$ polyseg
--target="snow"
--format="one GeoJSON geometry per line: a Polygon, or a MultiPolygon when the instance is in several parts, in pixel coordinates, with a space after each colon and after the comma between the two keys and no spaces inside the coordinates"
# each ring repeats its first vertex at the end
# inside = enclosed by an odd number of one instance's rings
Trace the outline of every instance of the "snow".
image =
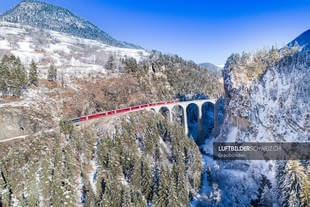
{"type": "Polygon", "coordinates": [[[139,61],[148,56],[149,56],[149,52],[141,49],[131,49],[114,47],[95,40],[84,39],[63,33],[47,30],[41,30],[28,26],[4,22],[0,22],[0,50],[5,50],[20,58],[23,64],[29,65],[33,59],[37,63],[40,70],[39,76],[46,75],[46,70],[52,62],[53,62],[59,71],[63,71],[68,80],[83,79],[90,78],[99,73],[106,73],[104,66],[111,54],[117,58],[131,57],[139,61]]]}
{"type": "Polygon", "coordinates": [[[5,139],[1,140],[0,139],[0,143],[11,141],[19,139],[24,139],[29,135],[22,135],[24,136],[19,136],[5,139]]]}
{"type": "Polygon", "coordinates": [[[16,26],[14,30],[11,29],[14,24],[13,23],[3,22],[2,23],[3,27],[2,25],[0,29],[1,34],[8,35],[17,35],[25,31],[23,30],[25,29],[20,28],[19,27],[18,29],[19,25],[16,26]]]}
{"type": "Polygon", "coordinates": [[[12,205],[13,207],[17,207],[21,206],[19,202],[19,201],[13,193],[12,198],[12,205]]]}
{"type": "Polygon", "coordinates": [[[30,38],[28,38],[20,42],[18,42],[19,48],[20,50],[25,51],[31,52],[33,49],[32,50],[31,45],[30,38]]]}
{"type": "Polygon", "coordinates": [[[129,185],[124,176],[121,176],[120,181],[121,182],[123,186],[128,186],[129,185]]]}
{"type": "Polygon", "coordinates": [[[238,132],[238,128],[236,127],[231,127],[229,130],[229,134],[227,136],[226,142],[234,142],[237,136],[238,132]]]}
{"type": "Polygon", "coordinates": [[[56,51],[59,50],[57,51],[62,51],[66,53],[70,53],[72,51],[67,47],[71,44],[65,43],[60,42],[60,43],[49,44],[49,46],[46,50],[46,51],[51,52],[51,53],[56,51]]]}
{"type": "Polygon", "coordinates": [[[21,62],[25,64],[30,64],[32,60],[36,62],[39,62],[40,59],[44,58],[44,55],[39,53],[35,53],[35,52],[33,53],[28,51],[12,50],[11,49],[11,53],[16,56],[20,58],[21,62]]]}
{"type": "Polygon", "coordinates": [[[92,169],[89,173],[89,175],[88,173],[90,183],[93,191],[95,193],[97,192],[96,185],[96,181],[95,177],[97,172],[97,168],[95,160],[94,159],[90,161],[90,166],[91,164],[92,169]]]}
{"type": "Polygon", "coordinates": [[[5,107],[28,107],[32,106],[34,107],[39,106],[40,102],[43,103],[54,101],[53,99],[49,98],[44,94],[52,92],[54,91],[47,88],[42,88],[44,87],[37,89],[30,89],[24,90],[24,93],[22,97],[21,98],[22,100],[13,101],[13,102],[4,103],[0,104],[0,108],[5,107]]]}
{"type": "Polygon", "coordinates": [[[7,40],[0,40],[1,49],[5,49],[3,50],[7,49],[11,49],[10,44],[7,40]]]}
{"type": "Polygon", "coordinates": [[[76,191],[77,193],[77,202],[75,203],[80,204],[82,199],[83,193],[82,195],[83,187],[83,183],[82,176],[80,176],[80,173],[76,180],[78,190],[76,191]]]}
{"type": "Polygon", "coordinates": [[[240,203],[250,203],[251,199],[255,199],[261,174],[265,175],[272,185],[272,186],[276,186],[275,173],[275,165],[274,161],[232,161],[228,162],[216,161],[212,159],[213,149],[213,145],[214,139],[208,139],[203,147],[203,148],[207,155],[203,155],[204,168],[202,180],[202,186],[200,190],[200,194],[191,202],[190,207],[198,207],[202,205],[210,205],[221,204],[218,206],[230,206],[237,201],[236,197],[240,203]],[[209,166],[211,170],[210,176],[207,175],[206,170],[207,166],[209,166]]]}
{"type": "Polygon", "coordinates": [[[163,146],[166,152],[169,152],[170,150],[165,142],[160,138],[159,141],[160,145],[163,146]]]}

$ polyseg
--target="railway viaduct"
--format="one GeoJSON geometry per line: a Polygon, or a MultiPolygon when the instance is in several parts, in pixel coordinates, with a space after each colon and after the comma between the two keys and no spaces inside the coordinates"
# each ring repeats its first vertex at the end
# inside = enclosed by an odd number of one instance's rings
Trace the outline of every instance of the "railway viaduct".
{"type": "Polygon", "coordinates": [[[159,103],[147,104],[138,106],[134,106],[129,108],[114,110],[106,112],[84,116],[71,120],[78,125],[78,123],[90,120],[101,117],[112,116],[117,116],[124,113],[131,113],[136,111],[145,110],[151,110],[157,113],[161,113],[167,119],[172,122],[178,117],[182,118],[181,119],[181,124],[184,126],[185,134],[189,136],[189,123],[188,125],[189,118],[192,120],[193,117],[188,117],[190,113],[190,109],[190,105],[194,105],[198,113],[197,117],[195,116],[197,123],[197,138],[196,140],[197,144],[202,144],[204,140],[202,135],[203,129],[203,120],[207,119],[203,115],[203,109],[205,104],[209,105],[208,107],[212,106],[211,110],[213,110],[214,121],[213,132],[214,132],[213,136],[217,138],[218,132],[218,122],[217,103],[217,99],[205,99],[201,100],[181,101],[158,102],[159,103]]]}
{"type": "Polygon", "coordinates": [[[200,100],[184,101],[170,104],[166,104],[157,106],[152,106],[147,108],[148,110],[152,110],[156,112],[157,113],[163,113],[163,110],[165,110],[165,113],[169,115],[165,118],[167,118],[172,122],[174,117],[173,115],[173,111],[177,109],[178,107],[181,108],[182,112],[182,116],[183,120],[182,121],[184,125],[185,133],[187,136],[189,132],[187,112],[189,106],[193,104],[197,106],[198,108],[198,121],[197,119],[198,127],[198,131],[197,138],[198,142],[199,142],[201,135],[202,130],[203,106],[205,104],[211,103],[213,107],[214,113],[214,137],[217,137],[218,133],[218,124],[217,103],[217,99],[202,99],[204,100],[200,100]]]}

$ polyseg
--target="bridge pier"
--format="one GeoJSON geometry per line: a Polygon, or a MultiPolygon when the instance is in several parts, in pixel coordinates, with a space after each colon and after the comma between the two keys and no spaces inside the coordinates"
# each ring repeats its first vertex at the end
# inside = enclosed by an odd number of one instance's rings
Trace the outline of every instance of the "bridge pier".
{"type": "Polygon", "coordinates": [[[184,131],[187,136],[189,132],[188,128],[187,115],[187,107],[191,104],[196,104],[198,107],[198,118],[197,122],[198,126],[197,141],[198,144],[203,144],[203,125],[202,127],[203,122],[202,117],[203,117],[202,110],[202,106],[207,102],[211,102],[214,106],[214,137],[217,137],[218,133],[218,117],[216,100],[215,99],[211,99],[207,100],[199,100],[193,101],[181,102],[169,105],[155,106],[148,109],[156,111],[154,112],[159,114],[162,107],[166,107],[167,108],[169,112],[168,113],[169,118],[167,119],[171,122],[173,122],[173,115],[172,111],[175,106],[180,106],[183,110],[184,131]]]}
{"type": "Polygon", "coordinates": [[[185,110],[184,111],[183,115],[184,119],[184,122],[185,134],[188,135],[188,127],[187,118],[187,114],[185,110]]]}
{"type": "Polygon", "coordinates": [[[173,118],[172,114],[173,106],[168,106],[170,107],[167,107],[169,111],[169,121],[172,122],[173,122],[173,118]]]}
{"type": "Polygon", "coordinates": [[[214,138],[216,138],[218,136],[219,132],[218,120],[218,116],[217,103],[215,103],[214,106],[214,138]]]}
{"type": "Polygon", "coordinates": [[[187,115],[187,110],[186,112],[187,106],[190,104],[179,103],[181,104],[177,104],[182,108],[183,112],[183,116],[184,130],[185,133],[188,137],[188,130],[187,115]]]}
{"type": "Polygon", "coordinates": [[[197,125],[198,123],[197,130],[198,130],[197,137],[197,144],[199,145],[203,144],[203,140],[202,125],[202,114],[203,116],[202,111],[202,105],[204,104],[197,104],[198,106],[198,116],[197,125]]]}

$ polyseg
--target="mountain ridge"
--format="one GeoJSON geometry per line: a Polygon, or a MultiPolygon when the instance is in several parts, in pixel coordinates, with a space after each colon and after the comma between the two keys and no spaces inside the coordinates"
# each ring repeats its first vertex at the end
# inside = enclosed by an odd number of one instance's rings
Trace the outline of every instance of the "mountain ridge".
{"type": "Polygon", "coordinates": [[[305,48],[310,49],[310,29],[307,30],[302,33],[292,41],[288,44],[290,45],[294,45],[296,41],[299,45],[300,46],[301,46],[305,48]]]}
{"type": "Polygon", "coordinates": [[[218,78],[222,77],[222,70],[224,69],[214,64],[207,62],[203,62],[205,63],[200,63],[199,66],[206,69],[208,71],[216,77],[218,78]]]}
{"type": "Polygon", "coordinates": [[[88,39],[95,40],[102,42],[109,45],[124,48],[128,48],[141,49],[143,48],[134,44],[121,41],[117,40],[90,22],[75,14],[69,10],[65,8],[44,2],[39,1],[35,0],[23,0],[17,5],[13,8],[7,11],[0,15],[0,21],[4,21],[12,23],[18,23],[27,25],[42,29],[46,29],[54,31],[66,33],[75,36],[88,39]]]}
{"type": "Polygon", "coordinates": [[[207,62],[202,63],[198,64],[202,67],[207,68],[209,70],[216,70],[214,71],[222,70],[222,68],[214,64],[207,62]]]}

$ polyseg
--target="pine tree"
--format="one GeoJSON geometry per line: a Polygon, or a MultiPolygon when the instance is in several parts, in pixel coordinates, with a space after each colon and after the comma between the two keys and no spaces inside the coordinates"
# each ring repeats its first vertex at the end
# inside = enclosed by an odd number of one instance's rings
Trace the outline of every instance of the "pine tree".
{"type": "Polygon", "coordinates": [[[17,71],[18,79],[20,82],[20,87],[24,89],[24,87],[25,89],[28,83],[27,76],[27,74],[25,68],[21,63],[20,59],[18,57],[17,60],[17,71]]]}
{"type": "Polygon", "coordinates": [[[288,201],[288,203],[289,207],[300,207],[300,203],[298,198],[295,192],[293,191],[291,191],[290,194],[288,201]]]}
{"type": "Polygon", "coordinates": [[[132,177],[131,182],[135,188],[136,189],[141,189],[142,185],[141,187],[142,181],[141,183],[142,179],[142,173],[143,171],[142,166],[143,164],[141,159],[139,157],[138,160],[137,160],[135,165],[134,168],[133,176],[132,177]]]}
{"type": "Polygon", "coordinates": [[[20,59],[12,55],[9,57],[5,55],[4,55],[1,61],[0,68],[0,89],[3,95],[9,94],[18,97],[22,95],[24,90],[28,84],[27,74],[25,69],[23,65],[21,63],[20,59]]]}
{"type": "Polygon", "coordinates": [[[169,176],[168,179],[169,195],[168,202],[167,206],[170,207],[181,206],[181,202],[179,202],[179,196],[178,198],[179,192],[177,190],[177,183],[175,177],[174,179],[175,173],[174,171],[170,172],[168,171],[169,176]]]}
{"type": "Polygon", "coordinates": [[[124,60],[123,61],[125,72],[130,73],[136,73],[138,69],[138,64],[135,58],[127,58],[124,60]]]}
{"type": "Polygon", "coordinates": [[[67,138],[71,138],[73,131],[73,125],[71,121],[64,119],[62,119],[59,124],[60,130],[60,132],[64,134],[67,138]]]}
{"type": "Polygon", "coordinates": [[[169,201],[170,192],[169,191],[169,184],[168,180],[169,176],[168,172],[164,169],[162,169],[160,175],[160,182],[159,186],[158,193],[154,201],[155,205],[159,207],[163,207],[167,206],[167,205],[169,201]]]}
{"type": "Polygon", "coordinates": [[[2,197],[1,199],[4,206],[10,206],[12,201],[12,191],[11,189],[12,187],[9,181],[8,180],[8,173],[6,168],[5,170],[5,164],[4,166],[1,162],[0,165],[0,189],[2,189],[4,193],[2,193],[2,197]]]}
{"type": "Polygon", "coordinates": [[[116,180],[111,180],[110,183],[110,188],[107,189],[107,192],[108,196],[112,202],[112,206],[114,207],[118,207],[122,206],[122,187],[121,189],[122,184],[116,180]]]}
{"type": "Polygon", "coordinates": [[[27,76],[24,66],[21,63],[20,59],[18,58],[17,57],[14,63],[14,67],[12,73],[13,71],[13,89],[12,91],[14,96],[20,97],[23,93],[23,91],[26,87],[28,85],[27,76]]]}
{"type": "Polygon", "coordinates": [[[147,200],[151,200],[152,196],[152,175],[151,170],[147,161],[142,161],[141,167],[142,175],[142,179],[141,183],[142,187],[142,192],[144,196],[147,200]]]}
{"type": "Polygon", "coordinates": [[[153,137],[154,137],[150,131],[149,130],[146,132],[145,139],[145,143],[144,154],[147,155],[152,155],[154,147],[154,142],[153,137]]]}
{"type": "MultiPolygon", "coordinates": [[[[60,206],[64,205],[64,194],[65,190],[63,187],[63,181],[62,174],[63,166],[61,165],[65,164],[62,161],[62,150],[60,145],[56,144],[55,148],[53,150],[52,165],[49,167],[52,167],[51,172],[51,178],[50,205],[53,206],[60,206]]],[[[59,139],[58,137],[55,139],[59,139]]]]}
{"type": "Polygon", "coordinates": [[[301,196],[300,194],[301,199],[301,203],[303,207],[305,207],[310,206],[310,166],[308,166],[307,171],[307,175],[304,176],[301,181],[302,186],[301,187],[301,196]]]}
{"type": "Polygon", "coordinates": [[[248,60],[249,60],[250,54],[247,53],[243,51],[242,53],[241,60],[241,64],[246,65],[248,60]]]}
{"type": "Polygon", "coordinates": [[[286,162],[288,161],[276,161],[276,176],[277,184],[276,188],[277,198],[282,205],[284,202],[284,196],[285,192],[286,192],[284,184],[285,176],[285,170],[286,162]]]}
{"type": "Polygon", "coordinates": [[[114,139],[113,148],[110,148],[110,153],[109,151],[110,157],[110,165],[112,173],[115,176],[121,176],[122,174],[122,167],[120,161],[120,157],[122,153],[122,151],[121,147],[123,146],[122,144],[122,140],[120,135],[118,131],[117,131],[114,139]]]}
{"type": "Polygon", "coordinates": [[[261,199],[260,203],[266,205],[272,206],[273,196],[272,188],[271,190],[268,186],[269,185],[265,185],[263,189],[262,188],[261,199]]]}
{"type": "Polygon", "coordinates": [[[41,192],[43,199],[41,202],[42,202],[43,206],[49,206],[50,192],[51,192],[52,184],[51,178],[52,170],[52,165],[51,167],[52,162],[50,158],[51,157],[45,156],[47,157],[43,157],[40,162],[40,186],[44,186],[44,187],[41,192]]]}
{"type": "Polygon", "coordinates": [[[176,186],[177,186],[177,190],[179,199],[179,202],[187,205],[188,207],[189,201],[189,191],[188,187],[189,188],[187,184],[186,183],[186,176],[184,175],[184,171],[181,171],[182,167],[179,171],[179,177],[178,182],[176,186]]]}
{"type": "Polygon", "coordinates": [[[130,193],[127,187],[126,186],[122,186],[121,193],[121,207],[126,207],[131,206],[131,200],[130,193]]]}
{"type": "Polygon", "coordinates": [[[112,71],[114,68],[114,57],[111,55],[110,55],[108,60],[105,66],[106,69],[112,71]]]}
{"type": "Polygon", "coordinates": [[[32,85],[38,86],[38,74],[37,67],[36,63],[32,60],[30,67],[29,74],[29,84],[32,85]]]}
{"type": "Polygon", "coordinates": [[[57,70],[55,66],[53,65],[55,64],[51,64],[48,70],[48,80],[50,81],[54,81],[54,83],[57,79],[57,70]]]}
{"type": "Polygon", "coordinates": [[[269,63],[270,65],[274,65],[279,61],[280,57],[280,55],[278,49],[273,46],[269,52],[269,59],[268,57],[269,63]]]}
{"type": "Polygon", "coordinates": [[[285,199],[290,207],[300,206],[300,193],[302,184],[301,183],[302,180],[305,175],[304,171],[304,167],[299,164],[301,163],[297,160],[289,160],[286,165],[285,172],[286,173],[284,183],[283,181],[284,188],[286,191],[285,199]]]}
{"type": "Polygon", "coordinates": [[[109,173],[107,173],[108,175],[106,179],[107,183],[106,181],[105,188],[106,188],[104,193],[98,201],[98,205],[96,206],[111,207],[118,207],[122,206],[122,196],[123,198],[122,191],[122,185],[117,179],[115,180],[113,175],[109,173]]]}
{"type": "Polygon", "coordinates": [[[38,169],[37,166],[27,166],[26,168],[25,166],[26,173],[25,171],[26,177],[26,186],[28,190],[26,191],[28,191],[26,199],[29,206],[38,206],[39,202],[39,196],[40,188],[37,182],[36,177],[37,174],[36,170],[38,169]]]}
{"type": "Polygon", "coordinates": [[[143,197],[142,193],[139,191],[135,191],[137,192],[133,192],[131,193],[133,197],[133,201],[132,203],[134,207],[147,207],[147,203],[145,199],[143,197]]]}
{"type": "Polygon", "coordinates": [[[5,62],[8,57],[5,55],[4,55],[1,61],[0,68],[0,90],[2,94],[2,95],[6,95],[7,94],[8,86],[7,81],[9,77],[9,70],[6,64],[5,63],[5,62]]]}

